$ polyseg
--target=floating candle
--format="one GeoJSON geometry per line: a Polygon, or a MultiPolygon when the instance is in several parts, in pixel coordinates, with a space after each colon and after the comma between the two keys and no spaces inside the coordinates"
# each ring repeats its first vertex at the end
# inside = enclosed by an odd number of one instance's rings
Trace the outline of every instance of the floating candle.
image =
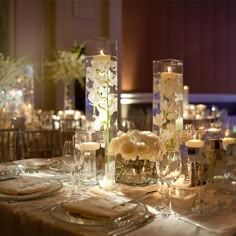
{"type": "Polygon", "coordinates": [[[226,137],[222,139],[223,147],[226,151],[228,145],[235,143],[236,143],[236,142],[235,138],[227,137],[226,137]]]}
{"type": "Polygon", "coordinates": [[[85,143],[81,143],[80,148],[83,150],[89,151],[93,151],[99,149],[100,148],[100,144],[96,142],[83,142],[85,143]]]}
{"type": "Polygon", "coordinates": [[[186,140],[185,144],[187,147],[196,148],[200,148],[204,146],[204,141],[199,139],[192,139],[187,141],[186,140]]]}
{"type": "Polygon", "coordinates": [[[221,129],[219,128],[210,128],[205,131],[212,133],[217,133],[221,132],[221,129]]]}
{"type": "Polygon", "coordinates": [[[177,77],[177,73],[171,72],[171,68],[169,65],[168,70],[168,72],[162,72],[161,74],[161,78],[166,79],[177,79],[178,75],[177,77]]]}
{"type": "Polygon", "coordinates": [[[94,58],[95,61],[106,61],[104,60],[108,61],[111,60],[111,56],[109,55],[105,55],[103,51],[104,50],[100,50],[100,54],[99,55],[95,55],[94,58]]]}

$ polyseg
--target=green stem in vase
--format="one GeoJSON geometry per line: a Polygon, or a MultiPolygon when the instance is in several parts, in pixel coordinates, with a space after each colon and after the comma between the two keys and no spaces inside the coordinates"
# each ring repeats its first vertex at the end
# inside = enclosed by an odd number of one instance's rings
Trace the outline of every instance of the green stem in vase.
{"type": "Polygon", "coordinates": [[[105,135],[105,154],[106,170],[109,175],[110,170],[108,169],[110,169],[109,164],[109,157],[107,149],[110,142],[110,123],[109,106],[109,95],[108,97],[109,91],[109,83],[108,79],[109,77],[107,72],[106,75],[106,114],[107,114],[106,116],[107,120],[106,118],[105,135]]]}

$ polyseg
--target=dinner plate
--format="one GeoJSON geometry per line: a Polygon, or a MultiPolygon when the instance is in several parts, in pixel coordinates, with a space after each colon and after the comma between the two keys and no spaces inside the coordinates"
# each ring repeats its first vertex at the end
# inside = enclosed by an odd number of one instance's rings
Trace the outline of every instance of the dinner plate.
{"type": "Polygon", "coordinates": [[[50,165],[49,168],[51,170],[62,174],[71,173],[71,169],[62,162],[61,162],[57,165],[50,165]]]}
{"type": "Polygon", "coordinates": [[[146,215],[148,211],[147,207],[143,204],[139,202],[138,202],[136,203],[135,203],[132,209],[125,215],[121,217],[119,217],[115,219],[103,219],[105,218],[97,219],[93,219],[84,217],[78,214],[73,214],[65,210],[61,204],[57,205],[51,209],[50,214],[55,218],[65,223],[69,223],[78,225],[87,226],[104,226],[121,227],[138,222],[144,220],[146,215]]]}
{"type": "Polygon", "coordinates": [[[27,159],[15,161],[13,163],[17,165],[23,166],[25,168],[30,169],[34,169],[49,168],[47,167],[51,166],[55,167],[60,164],[60,162],[59,160],[51,159],[35,158],[30,158],[32,159],[27,159]]]}
{"type": "Polygon", "coordinates": [[[47,179],[43,182],[47,185],[47,189],[45,190],[29,194],[19,195],[13,195],[0,192],[0,200],[15,201],[24,201],[31,200],[39,198],[48,196],[54,194],[59,191],[62,187],[63,185],[61,181],[54,179],[47,179]]]}

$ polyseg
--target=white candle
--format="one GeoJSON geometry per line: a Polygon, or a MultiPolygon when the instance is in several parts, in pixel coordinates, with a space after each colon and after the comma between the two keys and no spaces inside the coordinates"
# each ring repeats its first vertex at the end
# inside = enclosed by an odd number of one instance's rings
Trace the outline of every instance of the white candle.
{"type": "Polygon", "coordinates": [[[192,139],[187,141],[186,140],[185,144],[187,147],[194,148],[200,148],[204,146],[204,141],[199,139],[192,139]]]}
{"type": "Polygon", "coordinates": [[[205,131],[212,133],[217,133],[221,132],[221,129],[217,128],[210,128],[205,131]]]}
{"type": "Polygon", "coordinates": [[[107,61],[111,60],[111,56],[109,55],[105,55],[103,51],[104,50],[100,50],[100,54],[99,55],[95,55],[94,58],[95,61],[107,61]]]}
{"type": "Polygon", "coordinates": [[[235,143],[235,138],[227,137],[226,137],[222,139],[223,148],[226,150],[228,145],[235,143]]]}
{"type": "Polygon", "coordinates": [[[177,73],[171,72],[171,68],[169,65],[168,70],[168,72],[162,72],[161,74],[161,78],[166,79],[177,79],[178,75],[177,77],[177,73]]]}
{"type": "Polygon", "coordinates": [[[184,118],[180,117],[176,120],[176,125],[175,123],[176,126],[177,131],[178,130],[182,130],[183,128],[183,119],[184,118]]]}
{"type": "Polygon", "coordinates": [[[183,102],[184,110],[189,104],[189,86],[184,85],[186,86],[184,86],[183,95],[183,102]]]}
{"type": "Polygon", "coordinates": [[[81,143],[80,148],[83,150],[90,151],[94,151],[100,148],[100,144],[96,142],[83,142],[85,143],[81,143]]]}

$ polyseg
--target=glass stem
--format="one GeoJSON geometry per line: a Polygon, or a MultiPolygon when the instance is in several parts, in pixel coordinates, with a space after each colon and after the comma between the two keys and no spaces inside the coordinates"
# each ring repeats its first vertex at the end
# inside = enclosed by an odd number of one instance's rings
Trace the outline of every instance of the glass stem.
{"type": "Polygon", "coordinates": [[[75,192],[75,168],[73,168],[71,173],[72,183],[72,193],[74,196],[75,192]]]}
{"type": "Polygon", "coordinates": [[[171,200],[172,194],[171,195],[172,191],[172,185],[170,185],[172,184],[168,185],[168,195],[169,205],[169,209],[172,213],[172,198],[171,200]]]}
{"type": "Polygon", "coordinates": [[[165,206],[165,200],[164,195],[165,189],[164,182],[161,181],[161,206],[164,210],[165,206]]]}

